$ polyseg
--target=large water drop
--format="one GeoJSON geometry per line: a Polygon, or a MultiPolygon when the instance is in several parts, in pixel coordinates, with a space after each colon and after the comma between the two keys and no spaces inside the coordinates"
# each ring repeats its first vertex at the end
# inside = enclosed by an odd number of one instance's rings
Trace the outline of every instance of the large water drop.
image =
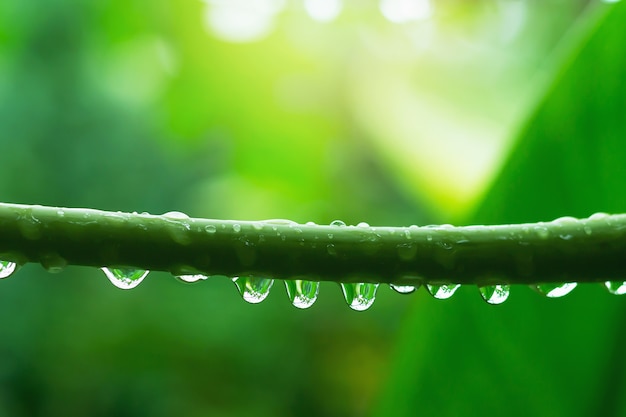
{"type": "Polygon", "coordinates": [[[427,284],[426,286],[428,291],[434,298],[439,299],[447,299],[451,297],[460,286],[460,284],[453,284],[435,285],[427,284]]]}
{"type": "Polygon", "coordinates": [[[287,293],[290,300],[294,306],[301,309],[310,308],[317,299],[320,283],[306,280],[286,280],[285,283],[287,293]]]}
{"type": "Polygon", "coordinates": [[[131,268],[113,268],[103,267],[102,270],[110,281],[117,287],[121,289],[132,289],[139,285],[148,274],[150,271],[131,268]]]}
{"type": "Polygon", "coordinates": [[[17,265],[16,263],[8,261],[0,261],[0,279],[9,277],[11,275],[15,272],[17,265]]]}
{"type": "Polygon", "coordinates": [[[576,281],[572,283],[555,283],[543,284],[535,285],[534,288],[536,291],[545,296],[551,298],[558,298],[569,294],[577,285],[576,281]]]}
{"type": "Polygon", "coordinates": [[[344,222],[340,220],[335,220],[330,223],[330,226],[343,227],[347,226],[346,225],[345,222],[344,222]]]}
{"type": "Polygon", "coordinates": [[[389,284],[390,288],[397,292],[401,294],[408,294],[412,293],[416,291],[417,287],[413,286],[389,284]]]}
{"type": "Polygon", "coordinates": [[[363,311],[368,309],[374,303],[376,294],[379,284],[363,283],[356,283],[346,284],[342,283],[341,286],[345,300],[351,309],[358,311],[363,311]]]}
{"type": "Polygon", "coordinates": [[[621,295],[626,294],[626,282],[614,281],[608,281],[604,283],[604,284],[608,291],[612,294],[617,295],[621,295]]]}
{"type": "Polygon", "coordinates": [[[485,286],[479,287],[479,291],[482,297],[487,303],[495,305],[500,304],[507,300],[510,292],[510,285],[491,285],[489,286],[485,286]]]}
{"type": "Polygon", "coordinates": [[[235,284],[243,299],[248,302],[254,304],[259,303],[266,299],[275,280],[253,276],[247,276],[245,277],[235,277],[231,279],[235,284]]]}

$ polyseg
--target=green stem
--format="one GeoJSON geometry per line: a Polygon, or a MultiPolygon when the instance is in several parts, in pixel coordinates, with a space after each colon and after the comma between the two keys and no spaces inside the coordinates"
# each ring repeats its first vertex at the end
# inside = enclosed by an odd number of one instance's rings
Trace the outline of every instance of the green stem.
{"type": "Polygon", "coordinates": [[[597,282],[626,280],[626,214],[613,215],[597,214],[585,219],[562,218],[551,222],[513,225],[453,227],[448,225],[417,227],[383,227],[300,224],[286,221],[230,221],[186,218],[176,214],[159,216],[144,214],[9,204],[0,203],[0,259],[19,263],[38,262],[48,269],[57,269],[67,265],[126,267],[170,272],[175,275],[196,273],[231,276],[256,275],[280,279],[301,279],[344,282],[382,282],[406,285],[454,283],[467,284],[532,284],[550,282],[597,282]]]}

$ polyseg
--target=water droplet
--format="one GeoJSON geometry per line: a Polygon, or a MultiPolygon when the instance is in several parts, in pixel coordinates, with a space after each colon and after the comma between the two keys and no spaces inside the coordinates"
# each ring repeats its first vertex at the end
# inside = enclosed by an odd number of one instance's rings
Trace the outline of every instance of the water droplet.
{"type": "Polygon", "coordinates": [[[554,283],[534,285],[534,289],[544,296],[551,298],[556,298],[564,296],[570,293],[577,285],[577,283],[554,283]]]}
{"type": "Polygon", "coordinates": [[[489,286],[485,286],[479,287],[479,291],[482,297],[487,303],[495,305],[500,304],[507,300],[510,292],[510,285],[491,285],[489,286]]]}
{"type": "Polygon", "coordinates": [[[139,285],[148,274],[150,271],[131,268],[111,268],[103,267],[102,270],[110,281],[117,287],[121,289],[132,289],[139,285]]]}
{"type": "Polygon", "coordinates": [[[626,282],[614,281],[608,281],[604,283],[604,284],[608,291],[612,294],[617,295],[621,295],[626,294],[626,282]]]}
{"type": "Polygon", "coordinates": [[[590,226],[586,225],[583,228],[583,229],[585,233],[585,234],[590,235],[592,234],[592,228],[590,226]]]}
{"type": "Polygon", "coordinates": [[[55,252],[48,252],[50,253],[45,253],[41,256],[40,261],[42,266],[47,272],[52,273],[58,273],[62,272],[67,265],[67,261],[65,259],[55,252]]]}
{"type": "Polygon", "coordinates": [[[401,244],[397,245],[398,253],[399,258],[403,261],[409,261],[415,257],[417,253],[417,247],[410,243],[404,243],[406,244],[401,244]]]}
{"type": "Polygon", "coordinates": [[[263,223],[259,222],[254,222],[252,225],[255,230],[259,231],[263,230],[264,226],[263,223]]]}
{"type": "Polygon", "coordinates": [[[17,265],[16,263],[8,261],[0,261],[0,279],[9,277],[11,275],[15,272],[17,265]]]}
{"type": "Polygon", "coordinates": [[[235,233],[239,233],[241,230],[241,225],[239,224],[234,224],[233,223],[232,228],[235,233]]]}
{"type": "Polygon", "coordinates": [[[343,227],[347,226],[346,225],[343,221],[339,220],[335,220],[330,223],[330,226],[343,227]]]}
{"type": "Polygon", "coordinates": [[[547,239],[550,235],[550,233],[548,229],[544,226],[535,226],[534,229],[535,232],[540,239],[547,239]]]}
{"type": "Polygon", "coordinates": [[[414,286],[399,285],[389,284],[390,288],[397,292],[401,294],[409,294],[415,292],[417,288],[414,286]]]}
{"type": "Polygon", "coordinates": [[[285,283],[288,297],[294,306],[301,309],[305,309],[311,307],[316,300],[319,292],[319,287],[320,283],[306,280],[286,280],[285,283]]]}
{"type": "Polygon", "coordinates": [[[191,283],[196,282],[202,280],[206,280],[208,277],[204,275],[199,274],[196,274],[192,275],[177,275],[176,278],[182,281],[187,283],[191,283]]]}
{"type": "Polygon", "coordinates": [[[163,217],[165,217],[173,219],[178,219],[180,220],[185,219],[189,219],[189,216],[186,214],[182,212],[176,211],[171,211],[164,214],[163,213],[163,217]]]}
{"type": "Polygon", "coordinates": [[[212,234],[216,233],[217,229],[215,225],[209,225],[205,226],[205,231],[208,233],[212,234]]]}
{"type": "Polygon", "coordinates": [[[315,222],[309,221],[304,224],[307,226],[316,226],[317,224],[315,222]]]}
{"type": "Polygon", "coordinates": [[[349,307],[356,311],[363,311],[368,309],[374,303],[376,294],[379,284],[363,283],[356,283],[346,284],[342,283],[341,286],[344,297],[349,307]]]}
{"type": "Polygon", "coordinates": [[[336,256],[337,254],[337,252],[334,244],[328,244],[327,246],[327,250],[328,254],[332,256],[336,256]]]}
{"type": "Polygon", "coordinates": [[[249,303],[256,304],[261,302],[266,299],[275,280],[252,276],[247,276],[245,277],[235,277],[231,279],[235,284],[243,299],[249,303]]]}
{"type": "Polygon", "coordinates": [[[361,222],[357,224],[357,227],[364,228],[368,228],[371,226],[367,223],[365,222],[361,222]]]}
{"type": "Polygon", "coordinates": [[[435,285],[427,284],[426,286],[429,292],[434,298],[439,299],[447,299],[451,297],[460,286],[460,284],[453,284],[435,285]]]}
{"type": "Polygon", "coordinates": [[[609,215],[609,214],[602,212],[592,214],[589,218],[589,220],[603,220],[610,216],[609,215]]]}

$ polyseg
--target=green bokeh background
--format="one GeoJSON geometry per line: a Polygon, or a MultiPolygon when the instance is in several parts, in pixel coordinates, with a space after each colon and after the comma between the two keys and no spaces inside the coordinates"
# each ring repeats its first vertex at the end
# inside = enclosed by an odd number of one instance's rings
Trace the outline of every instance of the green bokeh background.
{"type": "MultiPolygon", "coordinates": [[[[626,53],[626,5],[549,0],[538,4],[523,0],[435,1],[432,18],[399,24],[384,20],[375,2],[346,2],[338,19],[323,24],[310,18],[299,1],[283,2],[268,34],[249,42],[230,42],[208,25],[204,16],[219,2],[45,0],[37,2],[0,1],[0,201],[158,213],[177,210],[195,217],[238,219],[284,218],[325,223],[337,219],[381,225],[497,223],[548,220],[564,215],[587,216],[596,211],[626,212],[626,53]]],[[[336,285],[323,282],[318,302],[306,312],[292,308],[279,281],[266,301],[256,306],[244,303],[229,280],[217,278],[186,286],[163,273],[152,273],[135,291],[119,291],[98,270],[74,267],[52,276],[36,265],[27,265],[0,286],[0,416],[291,416],[626,415],[625,301],[594,285],[581,285],[564,299],[548,300],[523,287],[514,287],[507,303],[496,308],[483,303],[475,288],[461,288],[450,301],[435,301],[423,289],[406,297],[381,287],[374,307],[361,314],[347,308],[336,285]]]]}

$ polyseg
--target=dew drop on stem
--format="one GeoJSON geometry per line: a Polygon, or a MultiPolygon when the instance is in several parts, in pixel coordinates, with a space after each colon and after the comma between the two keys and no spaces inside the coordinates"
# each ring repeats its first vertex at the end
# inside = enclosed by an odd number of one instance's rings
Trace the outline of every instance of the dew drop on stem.
{"type": "Polygon", "coordinates": [[[121,289],[132,289],[139,285],[148,274],[150,271],[131,268],[113,268],[103,267],[102,270],[113,285],[121,289]]]}
{"type": "Polygon", "coordinates": [[[234,277],[232,280],[244,300],[250,303],[255,304],[259,303],[266,299],[275,280],[254,276],[241,277],[234,277]]]}
{"type": "Polygon", "coordinates": [[[488,303],[494,305],[500,304],[507,300],[510,292],[510,285],[490,285],[488,286],[483,286],[479,287],[479,291],[482,298],[488,303]]]}
{"type": "Polygon", "coordinates": [[[447,299],[451,297],[456,291],[460,286],[460,284],[451,284],[437,285],[427,284],[426,286],[428,291],[434,298],[439,299],[447,299]]]}
{"type": "Polygon", "coordinates": [[[352,283],[346,284],[342,283],[341,286],[344,297],[349,307],[356,311],[363,311],[369,309],[374,302],[376,294],[379,284],[365,283],[352,283]]]}
{"type": "Polygon", "coordinates": [[[319,291],[319,282],[304,280],[286,280],[285,283],[287,294],[292,304],[297,308],[304,309],[311,307],[317,299],[319,291]]]}
{"type": "Polygon", "coordinates": [[[16,271],[17,265],[15,262],[5,261],[0,261],[0,279],[9,277],[10,276],[16,271]]]}
{"type": "Polygon", "coordinates": [[[562,297],[570,293],[577,285],[576,281],[572,283],[554,283],[540,284],[532,286],[531,287],[541,294],[549,298],[557,298],[562,297]]]}

